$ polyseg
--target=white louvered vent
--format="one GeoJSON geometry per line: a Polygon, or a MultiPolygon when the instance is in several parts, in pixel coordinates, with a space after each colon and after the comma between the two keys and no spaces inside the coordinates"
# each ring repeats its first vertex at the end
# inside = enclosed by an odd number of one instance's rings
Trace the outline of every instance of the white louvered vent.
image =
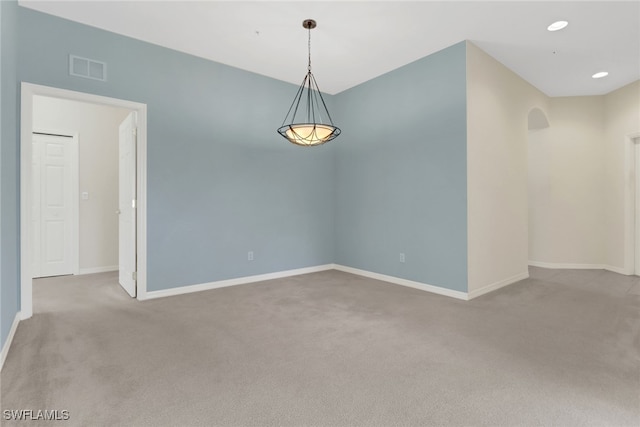
{"type": "Polygon", "coordinates": [[[107,67],[106,63],[94,60],[73,55],[69,55],[69,74],[73,76],[82,77],[102,81],[106,81],[106,77],[107,67]]]}

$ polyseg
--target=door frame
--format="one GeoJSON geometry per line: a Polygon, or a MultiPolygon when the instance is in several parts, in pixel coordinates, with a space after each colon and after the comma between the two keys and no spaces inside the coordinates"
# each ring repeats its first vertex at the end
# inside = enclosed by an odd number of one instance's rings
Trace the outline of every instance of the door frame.
{"type": "Polygon", "coordinates": [[[79,183],[79,136],[78,132],[57,129],[41,128],[37,127],[32,130],[32,138],[34,133],[44,134],[64,137],[70,139],[72,146],[72,152],[71,159],[72,163],[71,170],[72,191],[71,200],[72,200],[71,213],[72,228],[71,243],[72,274],[76,275],[79,274],[79,183]]]}
{"type": "Polygon", "coordinates": [[[20,243],[21,319],[27,319],[33,315],[33,297],[32,292],[30,224],[31,206],[31,163],[32,159],[31,138],[33,130],[33,97],[37,95],[129,109],[137,112],[138,119],[137,158],[136,162],[137,192],[136,220],[138,225],[136,235],[137,245],[137,300],[146,299],[147,285],[147,105],[141,103],[30,83],[21,82],[20,165],[20,243]]]}
{"type": "Polygon", "coordinates": [[[640,173],[640,165],[636,163],[636,145],[635,140],[640,138],[640,132],[634,132],[625,136],[625,202],[625,254],[624,273],[629,275],[640,274],[635,268],[636,250],[636,230],[640,225],[636,223],[635,217],[636,209],[636,200],[638,176],[640,173]]]}

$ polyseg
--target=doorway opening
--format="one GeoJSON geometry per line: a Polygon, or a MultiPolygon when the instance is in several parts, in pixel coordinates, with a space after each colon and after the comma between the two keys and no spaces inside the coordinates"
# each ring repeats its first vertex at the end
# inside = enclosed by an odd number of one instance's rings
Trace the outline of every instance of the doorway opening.
{"type": "Polygon", "coordinates": [[[632,140],[632,144],[634,163],[635,187],[635,207],[634,211],[635,213],[634,217],[635,233],[634,268],[635,275],[640,276],[640,135],[636,135],[632,140]]]}
{"type": "MultiPolygon", "coordinates": [[[[91,273],[119,269],[119,245],[121,229],[129,231],[128,256],[134,260],[127,265],[131,269],[127,286],[123,285],[128,294],[142,300],[146,295],[146,104],[26,83],[22,83],[21,102],[21,182],[20,190],[21,216],[20,242],[21,248],[21,318],[26,319],[33,315],[33,301],[32,278],[39,273],[34,263],[34,252],[43,252],[41,241],[38,248],[34,239],[37,228],[34,201],[38,196],[35,181],[38,172],[34,166],[34,147],[41,147],[43,134],[47,134],[47,141],[52,143],[52,152],[64,155],[65,147],[73,147],[60,145],[66,140],[58,139],[75,135],[76,145],[78,141],[77,130],[59,130],[36,125],[34,109],[35,102],[42,98],[64,102],[119,109],[126,118],[123,122],[125,135],[125,147],[129,146],[129,152],[124,160],[128,166],[128,178],[131,184],[127,188],[126,197],[132,199],[125,202],[117,200],[107,218],[113,230],[109,231],[111,241],[111,261],[92,267],[90,240],[96,236],[85,236],[84,246],[79,232],[60,221],[51,228],[53,237],[69,236],[70,250],[65,249],[64,239],[49,245],[50,252],[57,254],[57,260],[61,259],[60,254],[69,254],[72,266],[63,265],[57,270],[50,270],[56,275],[67,272],[74,274],[91,273]],[[126,227],[119,219],[126,210],[126,227]],[[84,257],[84,266],[79,261],[81,253],[84,257]]],[[[92,196],[91,190],[71,183],[71,191],[66,194],[61,185],[52,187],[52,194],[63,198],[70,205],[86,209],[92,196]]],[[[104,196],[104,192],[121,193],[119,173],[122,169],[119,151],[122,144],[117,142],[110,148],[116,157],[110,173],[115,174],[115,189],[113,180],[97,195],[104,196]]],[[[91,232],[99,232],[99,227],[94,224],[85,224],[85,228],[91,232]]],[[[52,177],[67,175],[54,167],[52,177]]],[[[122,139],[123,125],[114,132],[122,139]]],[[[56,213],[58,219],[68,213],[63,210],[56,213]]],[[[70,170],[73,176],[73,159],[69,156],[70,170]]],[[[48,183],[57,181],[39,179],[48,183]]],[[[94,175],[100,179],[101,172],[94,175]]],[[[77,227],[80,221],[74,221],[77,227]]],[[[40,216],[40,223],[45,220],[40,216]]]]}
{"type": "Polygon", "coordinates": [[[540,166],[546,164],[545,159],[549,157],[549,146],[546,142],[547,130],[550,126],[548,118],[542,109],[534,107],[529,112],[527,120],[528,129],[527,146],[527,193],[528,215],[527,219],[528,235],[528,262],[530,266],[545,267],[553,267],[549,264],[544,262],[540,256],[545,250],[549,240],[544,228],[540,225],[545,223],[546,212],[540,208],[548,204],[548,194],[546,190],[549,186],[549,173],[548,168],[540,166]]]}
{"type": "Polygon", "coordinates": [[[624,142],[625,168],[624,172],[625,182],[624,197],[625,201],[624,246],[624,274],[633,275],[640,275],[640,132],[636,132],[631,134],[626,135],[624,142]]]}

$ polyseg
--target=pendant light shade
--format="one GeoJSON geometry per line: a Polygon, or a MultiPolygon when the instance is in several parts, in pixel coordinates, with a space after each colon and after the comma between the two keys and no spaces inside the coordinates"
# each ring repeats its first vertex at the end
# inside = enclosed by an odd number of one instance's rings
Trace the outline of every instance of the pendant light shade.
{"type": "Polygon", "coordinates": [[[310,38],[311,29],[316,28],[316,23],[313,19],[303,20],[303,27],[309,30],[309,54],[308,71],[296,94],[282,125],[277,131],[291,143],[302,146],[314,146],[323,144],[337,137],[341,132],[339,128],[334,125],[321,92],[311,71],[310,38]]]}

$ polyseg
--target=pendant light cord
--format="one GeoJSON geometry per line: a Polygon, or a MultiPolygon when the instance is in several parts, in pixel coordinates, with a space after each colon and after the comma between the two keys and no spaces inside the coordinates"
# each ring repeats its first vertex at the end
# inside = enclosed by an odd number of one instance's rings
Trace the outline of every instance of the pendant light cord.
{"type": "Polygon", "coordinates": [[[311,29],[309,26],[308,31],[308,71],[311,71],[311,29]]]}

